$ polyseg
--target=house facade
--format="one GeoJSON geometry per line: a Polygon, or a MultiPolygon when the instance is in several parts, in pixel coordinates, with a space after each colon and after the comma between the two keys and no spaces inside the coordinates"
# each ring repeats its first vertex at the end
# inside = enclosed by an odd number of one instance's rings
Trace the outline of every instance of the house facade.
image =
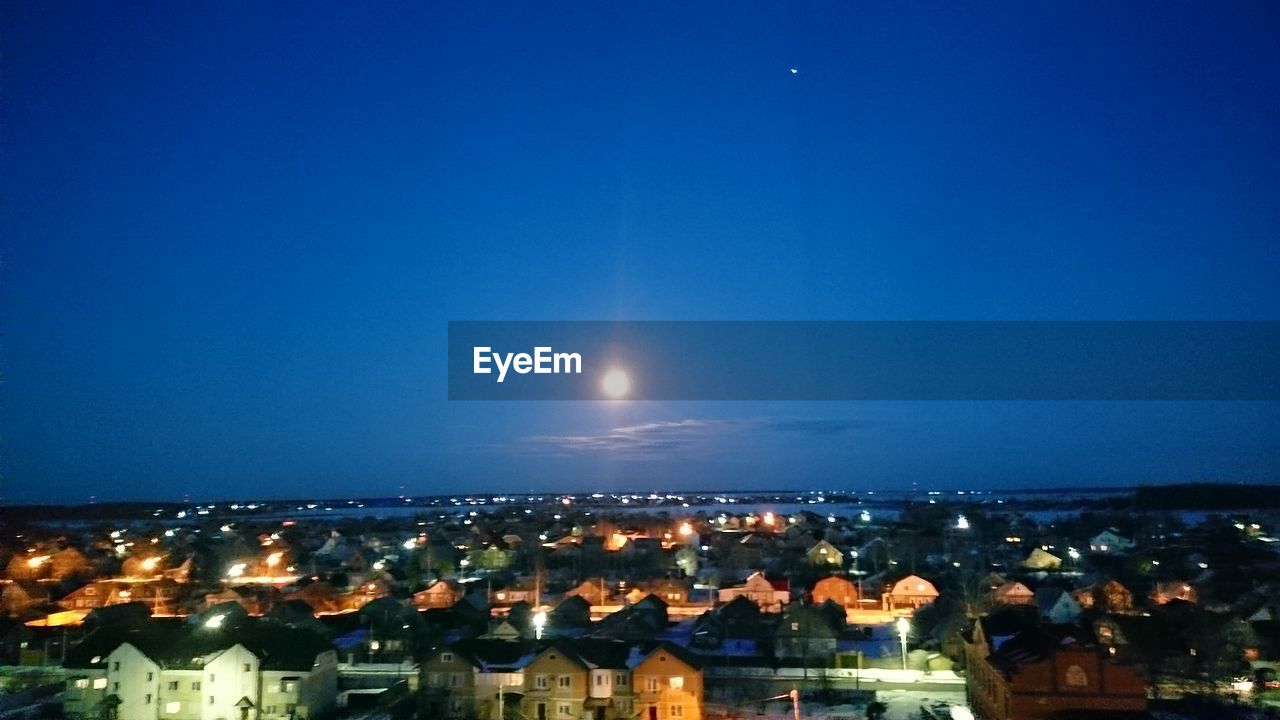
{"type": "Polygon", "coordinates": [[[783,606],[790,602],[790,591],[785,582],[776,583],[769,580],[759,571],[749,576],[742,585],[720,589],[717,594],[721,603],[729,603],[739,597],[745,598],[756,604],[764,612],[780,612],[783,606]]]}
{"type": "Polygon", "coordinates": [[[337,693],[337,658],[334,650],[314,636],[299,640],[299,632],[271,633],[274,637],[239,642],[239,634],[226,636],[224,643],[181,632],[142,635],[135,641],[124,640],[103,642],[91,637],[71,652],[63,711],[68,718],[114,717],[124,720],[292,720],[324,714],[335,705],[337,693]]]}
{"type": "Polygon", "coordinates": [[[1005,614],[981,617],[965,640],[967,699],[975,714],[985,720],[1048,720],[1064,713],[1090,711],[1121,712],[1141,712],[1147,709],[1148,695],[1145,683],[1131,667],[1116,662],[1101,648],[1056,633],[1053,629],[1026,623],[1024,613],[1017,617],[1005,614]]]}
{"type": "Polygon", "coordinates": [[[856,585],[845,577],[832,576],[818,581],[814,585],[811,592],[813,603],[818,606],[829,600],[847,609],[857,607],[860,599],[856,585]]]}
{"type": "Polygon", "coordinates": [[[883,609],[888,611],[897,610],[913,611],[917,608],[931,604],[935,601],[939,594],[935,586],[930,582],[916,575],[909,575],[893,584],[882,596],[883,609]]]}

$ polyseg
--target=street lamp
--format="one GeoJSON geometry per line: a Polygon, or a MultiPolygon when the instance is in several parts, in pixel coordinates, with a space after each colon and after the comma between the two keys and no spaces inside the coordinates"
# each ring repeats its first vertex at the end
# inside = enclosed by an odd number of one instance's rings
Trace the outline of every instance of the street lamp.
{"type": "Polygon", "coordinates": [[[903,671],[907,670],[907,638],[910,627],[909,621],[905,618],[898,618],[896,625],[900,638],[902,657],[903,671]]]}
{"type": "Polygon", "coordinates": [[[535,628],[535,639],[539,640],[542,639],[543,631],[547,621],[547,613],[544,611],[539,611],[534,615],[532,620],[535,628]]]}

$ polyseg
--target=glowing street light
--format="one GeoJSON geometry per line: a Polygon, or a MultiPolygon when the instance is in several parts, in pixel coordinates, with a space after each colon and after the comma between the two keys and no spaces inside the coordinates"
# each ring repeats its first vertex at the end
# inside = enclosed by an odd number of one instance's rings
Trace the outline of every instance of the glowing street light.
{"type": "Polygon", "coordinates": [[[905,618],[898,618],[896,625],[900,638],[902,658],[903,670],[907,670],[907,638],[910,628],[909,621],[905,618]]]}
{"type": "Polygon", "coordinates": [[[547,613],[544,611],[539,611],[534,615],[532,619],[535,629],[535,639],[542,640],[543,630],[547,621],[547,613]]]}
{"type": "Polygon", "coordinates": [[[235,563],[227,570],[227,576],[232,578],[244,576],[243,575],[247,567],[247,563],[235,563]]]}
{"type": "Polygon", "coordinates": [[[686,537],[690,536],[693,532],[692,525],[688,522],[683,522],[678,529],[678,533],[682,536],[686,537]]]}
{"type": "Polygon", "coordinates": [[[272,552],[266,559],[266,563],[269,567],[273,568],[279,565],[283,556],[283,552],[272,552]]]}
{"type": "Polygon", "coordinates": [[[956,525],[956,529],[965,530],[969,529],[970,525],[965,515],[961,514],[957,517],[956,525]]]}

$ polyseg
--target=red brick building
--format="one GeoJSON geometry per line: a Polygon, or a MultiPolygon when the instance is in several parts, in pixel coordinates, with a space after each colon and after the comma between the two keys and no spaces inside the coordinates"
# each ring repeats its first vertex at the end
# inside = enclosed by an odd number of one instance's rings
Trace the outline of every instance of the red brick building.
{"type": "Polygon", "coordinates": [[[967,668],[966,689],[970,705],[976,716],[988,720],[1049,720],[1082,711],[1143,712],[1147,709],[1147,686],[1131,667],[1117,662],[1102,648],[1087,640],[1087,632],[1078,627],[1040,624],[1033,613],[1011,608],[982,617],[964,638],[967,668]]]}

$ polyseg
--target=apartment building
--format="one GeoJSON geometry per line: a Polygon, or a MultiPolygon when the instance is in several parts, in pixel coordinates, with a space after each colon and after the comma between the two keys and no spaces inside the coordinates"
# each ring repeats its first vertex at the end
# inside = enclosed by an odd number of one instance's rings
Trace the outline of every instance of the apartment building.
{"type": "Polygon", "coordinates": [[[120,720],[294,720],[313,717],[334,707],[337,693],[337,655],[328,641],[309,631],[286,627],[266,621],[240,621],[225,627],[216,618],[197,621],[155,619],[135,625],[99,628],[70,650],[65,666],[69,671],[63,709],[68,718],[114,718],[120,720]]]}

